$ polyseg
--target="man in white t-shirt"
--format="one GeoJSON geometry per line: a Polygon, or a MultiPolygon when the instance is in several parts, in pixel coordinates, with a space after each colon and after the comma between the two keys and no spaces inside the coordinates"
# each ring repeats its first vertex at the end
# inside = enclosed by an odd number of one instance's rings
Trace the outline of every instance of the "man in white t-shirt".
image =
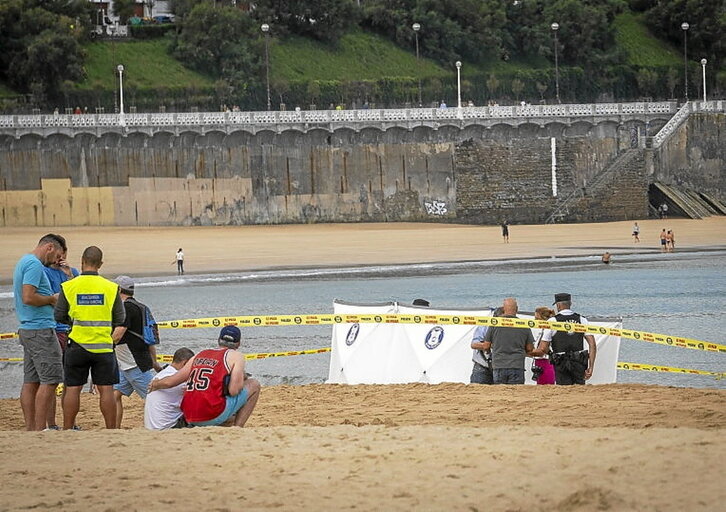
{"type": "MultiPolygon", "coordinates": [[[[172,388],[155,390],[147,394],[144,412],[144,424],[147,429],[154,430],[162,430],[174,427],[182,415],[180,407],[186,385],[186,381],[172,388]]],[[[185,347],[177,350],[174,354],[172,363],[156,375],[154,380],[173,375],[187,363],[195,354],[189,349],[185,347]]]]}

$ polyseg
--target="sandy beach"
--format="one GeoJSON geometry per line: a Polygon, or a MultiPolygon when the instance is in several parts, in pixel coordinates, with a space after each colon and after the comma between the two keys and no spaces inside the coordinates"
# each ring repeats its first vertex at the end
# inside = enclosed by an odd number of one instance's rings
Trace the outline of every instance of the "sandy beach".
{"type": "Polygon", "coordinates": [[[69,246],[69,263],[79,267],[81,253],[88,245],[98,245],[104,252],[103,273],[109,276],[127,274],[135,276],[152,275],[172,275],[176,273],[175,253],[180,246],[184,249],[186,273],[205,273],[299,267],[357,266],[380,264],[465,261],[599,254],[610,251],[616,263],[618,254],[637,252],[660,252],[659,235],[662,228],[674,230],[677,251],[698,248],[726,247],[726,217],[712,217],[701,220],[676,219],[640,221],[642,242],[635,244],[631,235],[633,222],[557,225],[515,225],[510,227],[510,244],[503,243],[499,226],[400,223],[382,224],[337,224],[207,227],[148,227],[144,228],[106,227],[0,228],[0,283],[10,283],[12,270],[18,258],[32,249],[42,235],[52,231],[65,236],[69,246]]]}
{"type": "MultiPolygon", "coordinates": [[[[268,510],[312,510],[627,511],[710,511],[722,508],[726,495],[721,476],[726,458],[726,390],[677,388],[624,384],[582,387],[434,385],[349,386],[317,385],[264,387],[257,408],[245,429],[211,427],[150,433],[143,428],[143,402],[135,396],[125,401],[124,431],[102,431],[97,396],[84,393],[78,420],[84,431],[25,433],[17,399],[0,399],[0,481],[3,490],[0,510],[268,510]]],[[[174,255],[179,246],[184,249],[188,274],[296,267],[318,267],[587,255],[635,253],[660,253],[658,234],[663,227],[675,231],[676,250],[726,249],[726,218],[715,217],[697,221],[678,219],[640,221],[642,243],[635,244],[631,236],[632,222],[510,227],[510,244],[503,244],[499,227],[428,224],[359,224],[183,228],[64,228],[0,229],[0,283],[8,284],[16,259],[33,248],[39,237],[52,230],[68,239],[71,263],[78,266],[83,247],[97,244],[105,251],[104,275],[175,275],[174,255]]]]}
{"type": "Polygon", "coordinates": [[[590,511],[595,510],[717,510],[726,496],[720,477],[726,448],[722,435],[726,416],[726,391],[634,385],[615,385],[575,388],[412,384],[391,386],[350,386],[330,385],[282,386],[263,389],[258,407],[245,429],[213,428],[148,433],[142,427],[142,401],[128,399],[123,431],[101,431],[96,397],[84,393],[80,420],[85,432],[20,433],[18,400],[0,400],[2,510],[143,510],[161,506],[169,510],[538,510],[590,511]]]}

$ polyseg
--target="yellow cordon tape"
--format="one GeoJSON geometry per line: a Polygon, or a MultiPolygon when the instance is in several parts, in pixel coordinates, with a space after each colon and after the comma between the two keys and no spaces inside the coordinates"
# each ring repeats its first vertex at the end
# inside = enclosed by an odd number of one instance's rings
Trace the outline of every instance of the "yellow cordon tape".
{"type": "Polygon", "coordinates": [[[622,362],[617,362],[617,368],[623,370],[629,370],[646,371],[668,373],[676,373],[713,376],[719,379],[726,377],[726,372],[715,372],[682,368],[646,364],[622,362]]]}
{"type": "MultiPolygon", "coordinates": [[[[390,324],[395,323],[412,324],[498,326],[521,328],[543,328],[566,332],[574,332],[588,334],[610,335],[669,346],[714,352],[726,353],[726,345],[693,339],[654,333],[564,322],[551,322],[544,320],[533,320],[513,318],[471,316],[392,314],[372,314],[358,315],[350,314],[332,315],[328,314],[320,315],[281,315],[218,317],[169,321],[158,323],[159,328],[177,329],[208,328],[230,325],[246,327],[288,326],[303,325],[328,325],[358,323],[390,324]]],[[[0,334],[0,339],[15,338],[15,333],[0,334]]]]}

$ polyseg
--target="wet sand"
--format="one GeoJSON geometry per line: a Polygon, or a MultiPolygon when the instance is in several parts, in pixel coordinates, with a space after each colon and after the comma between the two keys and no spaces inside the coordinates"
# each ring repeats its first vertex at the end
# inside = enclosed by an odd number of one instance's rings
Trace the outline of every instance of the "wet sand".
{"type": "Polygon", "coordinates": [[[215,427],[151,433],[142,428],[142,401],[134,397],[126,401],[125,431],[101,431],[96,397],[84,393],[80,420],[85,432],[20,433],[18,400],[0,400],[0,442],[3,446],[1,510],[39,509],[78,510],[141,510],[159,507],[170,510],[536,510],[590,511],[595,510],[717,510],[726,498],[720,475],[726,453],[723,431],[726,418],[726,391],[634,385],[614,385],[570,388],[409,384],[392,386],[352,386],[332,385],[282,386],[263,389],[258,407],[245,429],[215,427]]]}
{"type": "Polygon", "coordinates": [[[402,223],[380,224],[337,224],[207,227],[150,227],[144,228],[106,227],[0,228],[0,283],[10,283],[17,258],[33,249],[39,238],[45,233],[56,232],[68,238],[70,264],[80,267],[80,257],[84,248],[96,244],[105,252],[102,273],[110,277],[120,274],[164,276],[176,274],[175,253],[180,246],[184,249],[186,273],[203,273],[301,267],[324,267],[411,263],[491,260],[574,255],[599,255],[606,251],[611,252],[616,263],[618,254],[637,252],[647,253],[660,252],[659,233],[662,228],[673,229],[676,241],[676,251],[698,248],[726,247],[726,217],[712,217],[700,220],[678,219],[638,221],[641,227],[641,243],[634,243],[631,233],[633,223],[629,221],[591,224],[551,225],[515,225],[510,227],[510,243],[503,244],[500,227],[447,224],[402,223]]]}

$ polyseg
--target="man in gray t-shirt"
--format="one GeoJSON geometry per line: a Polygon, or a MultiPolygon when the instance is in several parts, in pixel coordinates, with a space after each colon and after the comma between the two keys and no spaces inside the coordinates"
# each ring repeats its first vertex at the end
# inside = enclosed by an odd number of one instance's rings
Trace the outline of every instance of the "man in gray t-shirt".
{"type": "MultiPolygon", "coordinates": [[[[534,340],[531,330],[518,328],[496,326],[489,328],[484,338],[483,345],[484,350],[491,348],[494,384],[524,384],[524,364],[525,358],[534,348],[534,340]]],[[[503,317],[516,318],[518,307],[516,299],[508,298],[503,301],[503,317]]]]}

